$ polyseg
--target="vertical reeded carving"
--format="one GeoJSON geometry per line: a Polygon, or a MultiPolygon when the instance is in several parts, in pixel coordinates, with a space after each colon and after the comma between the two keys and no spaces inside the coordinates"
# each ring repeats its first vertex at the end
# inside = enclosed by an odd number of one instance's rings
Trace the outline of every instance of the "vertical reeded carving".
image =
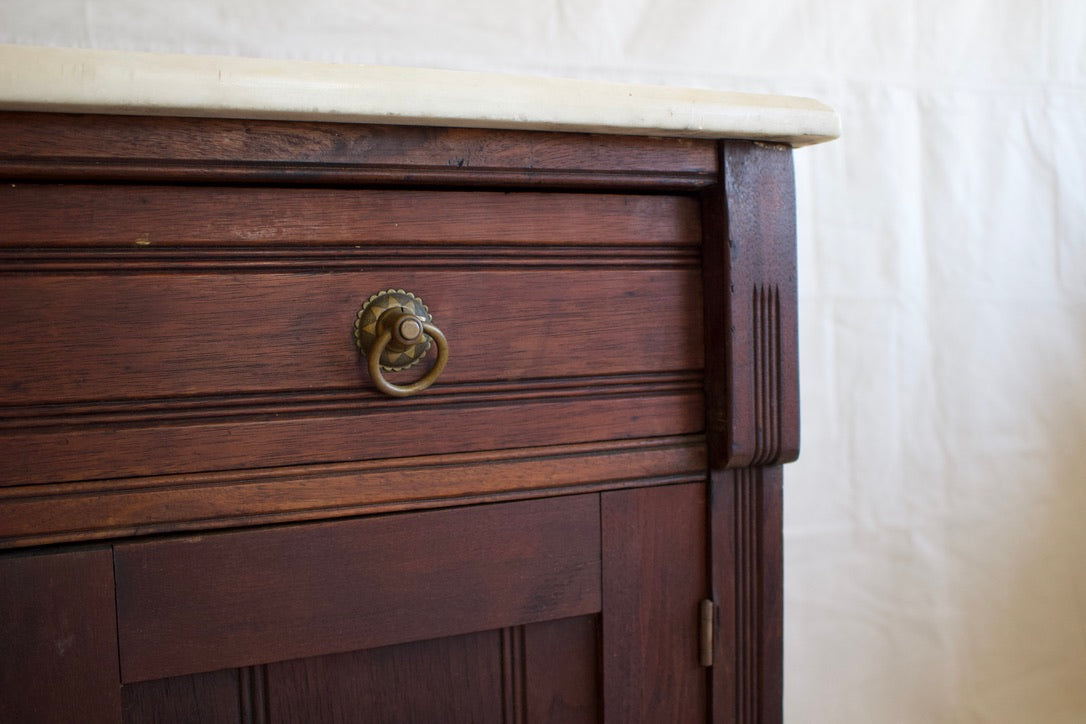
{"type": "Polygon", "coordinates": [[[505,724],[524,724],[527,720],[526,676],[525,655],[525,632],[522,626],[501,629],[503,720],[505,724]]]}
{"type": "Polygon", "coordinates": [[[759,576],[758,563],[761,553],[758,532],[758,497],[756,487],[758,475],[751,469],[736,470],[735,479],[736,505],[736,551],[738,558],[735,576],[735,587],[737,618],[736,639],[737,672],[738,676],[736,698],[737,722],[757,722],[756,712],[759,708],[758,664],[760,636],[763,625],[760,604],[759,576]]]}
{"type": "Polygon", "coordinates": [[[718,471],[714,473],[711,480],[711,543],[713,595],[719,609],[721,631],[717,637],[712,674],[713,721],[747,724],[773,724],[781,722],[783,683],[782,640],[783,635],[782,576],[782,479],[780,466],[718,471]]]}
{"type": "Polygon", "coordinates": [[[791,462],[799,453],[799,424],[796,298],[797,294],[794,187],[791,150],[786,146],[727,140],[720,145],[721,184],[703,195],[703,285],[705,292],[707,431],[710,445],[710,465],[715,469],[791,462]]]}
{"type": "Polygon", "coordinates": [[[267,667],[262,665],[238,668],[240,705],[239,707],[241,724],[265,724],[269,721],[267,687],[267,667]]]}
{"type": "Polygon", "coordinates": [[[780,386],[781,359],[780,328],[780,296],[779,285],[754,285],[752,297],[752,337],[754,357],[754,422],[755,444],[752,465],[763,465],[774,461],[781,453],[780,386]]]}

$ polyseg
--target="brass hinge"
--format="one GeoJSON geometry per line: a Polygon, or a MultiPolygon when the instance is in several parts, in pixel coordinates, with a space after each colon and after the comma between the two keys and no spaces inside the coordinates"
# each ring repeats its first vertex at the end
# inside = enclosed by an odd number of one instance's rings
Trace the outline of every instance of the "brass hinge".
{"type": "Polygon", "coordinates": [[[699,659],[701,667],[711,667],[713,662],[714,625],[716,607],[711,599],[703,599],[700,605],[699,648],[699,659]]]}

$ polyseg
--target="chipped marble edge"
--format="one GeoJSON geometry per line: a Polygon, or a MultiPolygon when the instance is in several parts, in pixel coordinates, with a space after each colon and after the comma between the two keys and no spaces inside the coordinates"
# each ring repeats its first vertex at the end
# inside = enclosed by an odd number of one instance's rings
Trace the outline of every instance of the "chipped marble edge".
{"type": "Polygon", "coordinates": [[[457,71],[229,57],[160,54],[0,44],[0,109],[9,110],[349,122],[606,133],[703,138],[738,138],[787,143],[799,147],[831,140],[841,135],[838,116],[830,107],[808,98],[457,71]]]}

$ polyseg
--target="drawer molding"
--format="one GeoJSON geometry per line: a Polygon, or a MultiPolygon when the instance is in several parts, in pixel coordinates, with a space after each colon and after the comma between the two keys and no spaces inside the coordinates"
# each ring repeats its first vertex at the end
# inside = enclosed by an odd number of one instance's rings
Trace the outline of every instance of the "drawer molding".
{"type": "Polygon", "coordinates": [[[525,499],[575,493],[704,481],[706,452],[704,435],[692,435],[400,458],[352,463],[287,467],[190,475],[173,475],[73,484],[25,486],[0,489],[0,548],[156,533],[307,520],[472,503],[525,499]]]}

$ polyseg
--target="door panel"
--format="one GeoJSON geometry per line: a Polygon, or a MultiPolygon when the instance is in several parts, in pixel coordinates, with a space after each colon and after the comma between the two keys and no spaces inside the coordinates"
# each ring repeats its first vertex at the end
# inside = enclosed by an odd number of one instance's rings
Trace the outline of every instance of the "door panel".
{"type": "Polygon", "coordinates": [[[699,603],[707,594],[706,527],[707,516],[705,486],[700,483],[609,492],[601,496],[603,556],[603,684],[605,721],[611,724],[632,724],[636,722],[703,722],[707,715],[707,672],[699,663],[698,641],[699,603]]]}
{"type": "Polygon", "coordinates": [[[119,721],[120,691],[116,649],[112,559],[108,547],[46,555],[13,555],[0,557],[0,722],[36,722],[92,724],[119,721]]]}
{"type": "Polygon", "coordinates": [[[124,687],[124,724],[250,723],[371,722],[386,724],[427,722],[493,724],[578,724],[598,721],[598,616],[592,615],[364,650],[129,684],[124,687]]]}
{"type": "Polygon", "coordinates": [[[599,497],[583,495],[558,498],[129,544],[115,547],[117,603],[122,680],[129,682],[361,649],[598,612],[600,607],[599,497]]]}
{"type": "Polygon", "coordinates": [[[122,689],[123,717],[124,724],[189,724],[195,722],[210,724],[237,724],[253,720],[250,708],[243,706],[239,683],[239,670],[226,669],[218,671],[174,677],[126,685],[122,689]]]}

